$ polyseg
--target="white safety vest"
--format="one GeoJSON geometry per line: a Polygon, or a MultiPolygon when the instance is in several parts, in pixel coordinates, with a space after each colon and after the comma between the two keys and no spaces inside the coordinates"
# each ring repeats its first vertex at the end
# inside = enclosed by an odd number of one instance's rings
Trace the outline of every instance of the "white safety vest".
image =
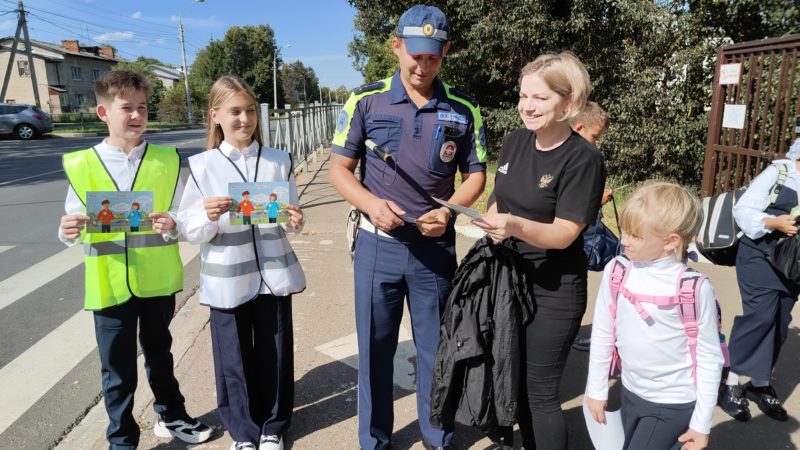
{"type": "MultiPolygon", "coordinates": [[[[286,236],[283,224],[231,225],[229,215],[224,213],[218,220],[218,234],[209,242],[201,245],[201,303],[217,308],[231,309],[257,297],[263,282],[274,296],[285,296],[305,290],[306,282],[304,272],[286,236]]],[[[274,148],[261,148],[254,180],[245,180],[234,164],[218,149],[205,151],[189,158],[190,171],[204,197],[229,195],[228,182],[253,182],[288,181],[292,168],[290,154],[274,148]]],[[[298,202],[296,197],[289,202],[298,202]]]]}

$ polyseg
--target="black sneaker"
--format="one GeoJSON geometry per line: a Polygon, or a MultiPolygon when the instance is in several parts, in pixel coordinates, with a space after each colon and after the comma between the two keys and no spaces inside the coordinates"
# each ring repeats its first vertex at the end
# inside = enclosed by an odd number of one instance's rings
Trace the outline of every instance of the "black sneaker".
{"type": "Polygon", "coordinates": [[[778,398],[775,389],[771,386],[759,387],[755,387],[748,381],[743,387],[746,397],[755,402],[761,411],[766,415],[778,421],[788,421],[788,416],[787,412],[778,398]]]}
{"type": "Polygon", "coordinates": [[[748,421],[751,417],[747,399],[745,398],[742,386],[738,385],[731,386],[726,384],[721,387],[718,397],[718,405],[730,416],[739,421],[748,421]]]}
{"type": "Polygon", "coordinates": [[[211,436],[213,430],[206,425],[186,415],[182,418],[167,423],[160,415],[154,427],[154,434],[159,437],[166,438],[175,437],[186,443],[195,444],[207,441],[211,436]]]}
{"type": "Polygon", "coordinates": [[[590,349],[591,338],[584,337],[577,335],[572,346],[575,350],[582,351],[589,351],[590,349]]]}

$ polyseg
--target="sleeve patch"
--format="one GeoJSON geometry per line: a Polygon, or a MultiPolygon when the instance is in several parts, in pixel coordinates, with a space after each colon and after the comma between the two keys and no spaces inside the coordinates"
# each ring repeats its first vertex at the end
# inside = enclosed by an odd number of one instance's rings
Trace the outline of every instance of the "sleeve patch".
{"type": "Polygon", "coordinates": [[[340,112],[337,122],[336,130],[336,134],[339,134],[343,132],[347,124],[347,123],[349,116],[346,110],[343,108],[340,112]]]}

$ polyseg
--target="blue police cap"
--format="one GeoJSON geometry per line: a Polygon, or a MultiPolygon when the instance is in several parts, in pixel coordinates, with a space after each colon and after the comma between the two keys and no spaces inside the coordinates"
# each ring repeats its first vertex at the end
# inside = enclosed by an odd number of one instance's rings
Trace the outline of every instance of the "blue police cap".
{"type": "Polygon", "coordinates": [[[448,40],[449,25],[445,14],[439,9],[433,6],[421,5],[415,5],[403,13],[398,22],[397,36],[404,38],[408,53],[412,55],[423,54],[430,54],[443,56],[444,45],[448,40]]]}

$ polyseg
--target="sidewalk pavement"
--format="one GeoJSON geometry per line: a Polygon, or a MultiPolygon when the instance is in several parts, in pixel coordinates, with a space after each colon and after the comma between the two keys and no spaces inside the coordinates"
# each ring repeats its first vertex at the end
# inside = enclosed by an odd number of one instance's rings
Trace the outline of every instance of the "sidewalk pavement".
{"type": "MultiPolygon", "coordinates": [[[[349,206],[329,184],[327,171],[330,154],[326,151],[308,165],[308,171],[297,176],[301,205],[308,218],[304,231],[292,238],[292,244],[305,270],[308,286],[304,292],[293,296],[295,358],[295,409],[292,426],[286,438],[287,448],[310,449],[357,449],[355,328],[353,313],[353,272],[345,237],[345,219],[349,206]]],[[[172,325],[176,371],[189,413],[215,428],[215,432],[210,442],[192,446],[173,440],[157,438],[152,433],[155,415],[152,409],[152,398],[141,362],[135,409],[135,414],[142,430],[140,449],[228,449],[232,442],[217,419],[214,377],[207,308],[199,305],[195,293],[177,313],[172,325]]],[[[789,422],[777,422],[765,416],[751,403],[754,418],[748,423],[735,422],[717,407],[710,449],[797,449],[800,445],[800,394],[796,389],[800,376],[800,320],[794,319],[781,360],[775,370],[774,384],[790,415],[789,422]]],[[[395,361],[395,418],[394,449],[421,449],[413,388],[414,358],[409,323],[406,314],[395,361]]],[[[562,386],[562,400],[569,431],[570,449],[592,449],[585,427],[581,407],[588,363],[588,353],[571,351],[562,386]]],[[[108,448],[104,436],[107,419],[101,400],[57,446],[58,450],[91,450],[108,448]]],[[[724,332],[729,332],[734,316],[742,313],[734,269],[698,263],[696,267],[710,278],[722,303],[724,332]]],[[[477,430],[461,426],[456,431],[457,448],[493,449],[489,440],[477,430]]],[[[457,224],[459,257],[463,256],[478,236],[476,229],[460,218],[457,224]]],[[[599,273],[590,273],[590,301],[580,334],[589,336],[593,311],[593,298],[599,283],[599,273]]],[[[195,286],[187,286],[186,292],[194,291],[195,286]]],[[[619,391],[612,387],[612,397],[619,391]]],[[[617,409],[612,399],[610,409],[617,409]]]]}

